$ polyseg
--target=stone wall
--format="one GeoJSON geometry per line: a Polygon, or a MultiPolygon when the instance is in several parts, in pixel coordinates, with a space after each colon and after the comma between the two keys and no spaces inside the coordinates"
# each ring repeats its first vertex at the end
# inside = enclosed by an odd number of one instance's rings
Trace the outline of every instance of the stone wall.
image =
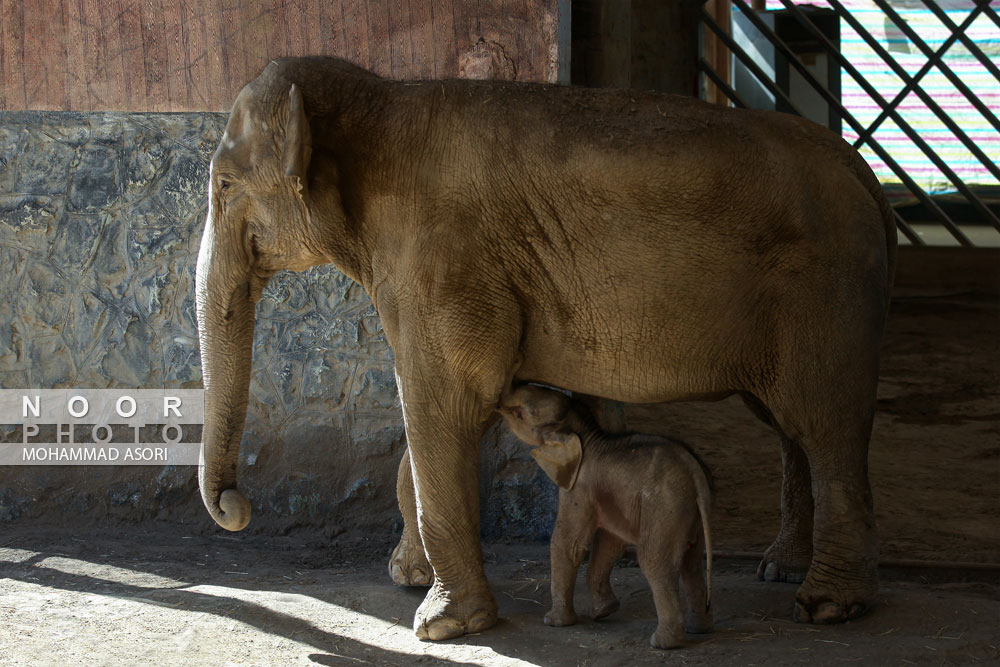
{"type": "MultiPolygon", "coordinates": [[[[226,114],[168,114],[7,112],[0,115],[0,388],[112,387],[116,388],[201,387],[193,294],[195,265],[205,213],[208,162],[225,125],[226,114]]],[[[251,530],[282,531],[298,526],[334,533],[342,529],[399,530],[394,474],[406,443],[393,373],[393,359],[374,309],[363,289],[329,265],[275,276],[258,305],[251,396],[240,462],[241,486],[256,510],[251,530]]],[[[0,467],[0,521],[79,524],[83,521],[145,521],[155,518],[215,529],[199,500],[195,467],[0,467]]],[[[515,439],[495,425],[483,440],[481,466],[484,536],[547,537],[554,515],[556,491],[515,439]]]]}

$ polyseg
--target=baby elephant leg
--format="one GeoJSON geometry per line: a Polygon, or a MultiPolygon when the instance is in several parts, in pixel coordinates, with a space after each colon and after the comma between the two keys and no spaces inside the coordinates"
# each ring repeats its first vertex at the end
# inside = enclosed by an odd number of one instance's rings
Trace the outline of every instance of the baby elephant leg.
{"type": "Polygon", "coordinates": [[[624,543],[616,536],[604,530],[598,530],[594,537],[587,572],[587,582],[592,602],[592,618],[597,619],[605,617],[617,610],[620,604],[611,587],[610,580],[611,571],[621,556],[624,550],[624,543]]]}
{"type": "Polygon", "coordinates": [[[552,608],[544,617],[545,624],[552,626],[563,626],[575,624],[577,620],[574,608],[573,595],[578,570],[594,533],[594,528],[590,510],[585,504],[576,502],[564,493],[560,493],[559,511],[550,544],[552,608]]]}
{"type": "Polygon", "coordinates": [[[698,634],[711,632],[713,628],[713,619],[710,607],[705,567],[702,562],[705,551],[705,542],[704,535],[699,521],[693,529],[688,548],[684,556],[682,567],[681,576],[687,602],[686,630],[691,633],[698,634]]]}
{"type": "MultiPolygon", "coordinates": [[[[639,564],[651,588],[658,619],[657,627],[650,639],[650,645],[655,648],[667,649],[683,646],[685,638],[684,618],[680,592],[680,573],[686,544],[678,545],[676,539],[670,540],[671,531],[655,530],[646,531],[647,537],[643,538],[638,546],[639,564]]],[[[675,537],[680,533],[675,531],[671,534],[675,537]]]]}

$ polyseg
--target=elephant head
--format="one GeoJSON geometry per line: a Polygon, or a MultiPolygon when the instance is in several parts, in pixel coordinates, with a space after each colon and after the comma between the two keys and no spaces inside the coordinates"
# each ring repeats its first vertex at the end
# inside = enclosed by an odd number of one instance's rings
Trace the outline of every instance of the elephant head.
{"type": "Polygon", "coordinates": [[[196,305],[206,408],[199,483],[203,501],[215,521],[228,530],[241,530],[250,520],[250,505],[236,487],[236,470],[247,405],[252,354],[255,304],[269,278],[280,269],[300,270],[331,261],[327,229],[321,234],[319,219],[327,226],[343,214],[338,201],[329,207],[330,194],[323,195],[323,206],[317,207],[310,196],[307,169],[324,178],[322,165],[311,167],[312,134],[304,106],[302,88],[284,77],[280,67],[273,63],[261,76],[246,86],[237,98],[223,136],[211,162],[208,212],[196,268],[196,305]]]}
{"type": "Polygon", "coordinates": [[[575,405],[570,398],[558,391],[531,385],[523,385],[501,397],[498,409],[513,433],[520,439],[534,448],[529,452],[545,473],[562,489],[571,490],[575,485],[583,459],[583,453],[580,435],[573,427],[578,428],[587,422],[579,416],[578,412],[585,408],[581,405],[575,405]]]}

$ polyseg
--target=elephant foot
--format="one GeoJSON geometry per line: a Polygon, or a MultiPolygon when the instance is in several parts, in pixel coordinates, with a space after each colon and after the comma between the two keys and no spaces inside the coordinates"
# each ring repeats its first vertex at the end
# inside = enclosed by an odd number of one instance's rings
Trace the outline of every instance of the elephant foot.
{"type": "Polygon", "coordinates": [[[553,607],[550,611],[546,613],[543,620],[546,625],[557,627],[573,625],[577,622],[577,617],[573,609],[566,607],[553,607]]]}
{"type": "Polygon", "coordinates": [[[592,606],[592,616],[594,620],[603,618],[611,614],[620,608],[620,602],[612,593],[605,596],[594,596],[592,606]]]}
{"type": "Polygon", "coordinates": [[[699,613],[689,612],[686,619],[685,628],[688,633],[697,634],[706,634],[712,632],[714,628],[713,618],[711,612],[705,612],[699,613]]]}
{"type": "Polygon", "coordinates": [[[868,609],[868,604],[859,602],[852,603],[848,606],[839,602],[827,601],[810,604],[804,604],[797,599],[793,614],[793,621],[800,623],[827,624],[841,623],[857,618],[865,614],[868,609]]]}
{"type": "Polygon", "coordinates": [[[654,648],[663,649],[679,648],[684,645],[685,636],[683,628],[679,627],[670,627],[668,628],[660,627],[650,636],[650,646],[654,648]]]}
{"type": "Polygon", "coordinates": [[[846,568],[835,568],[827,567],[820,561],[815,561],[802,585],[797,590],[793,619],[800,623],[828,624],[845,622],[859,617],[866,613],[872,605],[877,588],[877,572],[874,566],[862,575],[847,579],[842,576],[824,576],[825,571],[843,573],[846,568]]]}
{"type": "Polygon", "coordinates": [[[766,551],[757,569],[757,577],[759,581],[797,583],[804,583],[812,558],[812,548],[810,535],[796,543],[779,536],[775,541],[766,551]]]}
{"type": "Polygon", "coordinates": [[[797,565],[791,565],[778,560],[773,560],[765,558],[761,562],[758,567],[757,576],[758,580],[770,582],[801,583],[805,580],[808,569],[808,562],[805,566],[797,565]]]}
{"type": "Polygon", "coordinates": [[[486,630],[497,622],[497,603],[486,587],[473,594],[461,594],[456,591],[447,591],[436,580],[432,587],[416,612],[413,627],[416,636],[422,640],[440,641],[486,630]]]}
{"type": "Polygon", "coordinates": [[[433,571],[422,548],[418,541],[417,546],[404,533],[391,555],[388,566],[389,574],[394,583],[405,586],[430,586],[433,582],[433,571]]]}

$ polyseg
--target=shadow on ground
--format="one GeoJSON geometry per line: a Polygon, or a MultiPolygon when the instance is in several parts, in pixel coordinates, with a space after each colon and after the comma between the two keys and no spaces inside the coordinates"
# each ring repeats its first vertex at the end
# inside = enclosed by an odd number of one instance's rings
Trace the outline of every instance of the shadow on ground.
{"type": "MultiPolygon", "coordinates": [[[[599,623],[582,616],[589,602],[581,587],[577,602],[582,622],[570,628],[547,628],[540,620],[549,603],[547,553],[545,545],[486,545],[487,571],[500,605],[501,623],[487,632],[444,643],[418,642],[409,627],[424,590],[393,587],[384,571],[391,540],[349,536],[330,545],[287,538],[186,536],[175,527],[157,526],[157,531],[57,535],[40,531],[7,533],[0,556],[0,619],[6,630],[0,641],[4,664],[123,663],[142,655],[157,655],[164,664],[339,664],[622,665],[661,664],[666,655],[647,646],[656,619],[652,598],[636,567],[618,567],[613,580],[623,609],[599,623]]],[[[713,572],[716,632],[689,638],[689,647],[670,653],[694,664],[737,665],[765,662],[824,664],[852,662],[959,664],[1000,659],[994,639],[1000,589],[993,575],[958,573],[928,583],[896,573],[883,586],[877,609],[861,620],[837,627],[796,625],[789,620],[795,586],[756,582],[753,563],[722,559],[713,572]]]]}

